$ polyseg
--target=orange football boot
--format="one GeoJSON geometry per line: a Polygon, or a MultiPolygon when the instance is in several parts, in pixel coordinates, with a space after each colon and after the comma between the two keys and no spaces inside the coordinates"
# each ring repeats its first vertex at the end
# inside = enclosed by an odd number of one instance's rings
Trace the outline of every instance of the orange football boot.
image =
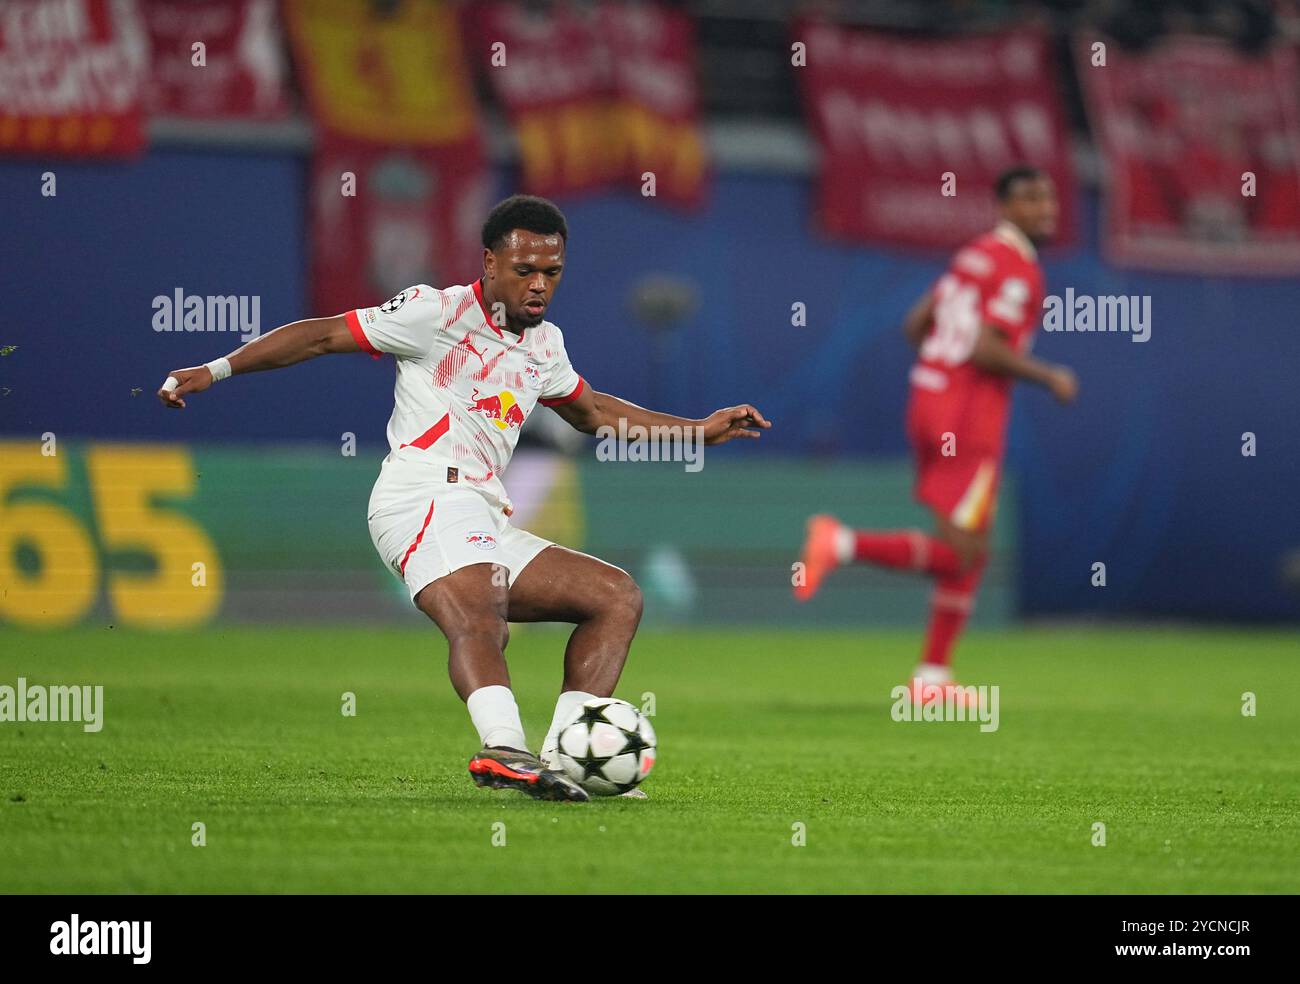
{"type": "Polygon", "coordinates": [[[955,704],[971,711],[978,711],[980,704],[978,690],[973,695],[950,678],[941,682],[931,679],[922,679],[918,672],[908,682],[913,705],[924,706],[934,701],[947,702],[949,691],[953,693],[955,704]]]}
{"type": "Polygon", "coordinates": [[[815,515],[808,520],[806,537],[800,559],[803,566],[803,582],[794,586],[793,590],[795,599],[802,602],[811,599],[818,590],[824,577],[840,565],[837,549],[837,537],[842,524],[830,515],[815,515]]]}

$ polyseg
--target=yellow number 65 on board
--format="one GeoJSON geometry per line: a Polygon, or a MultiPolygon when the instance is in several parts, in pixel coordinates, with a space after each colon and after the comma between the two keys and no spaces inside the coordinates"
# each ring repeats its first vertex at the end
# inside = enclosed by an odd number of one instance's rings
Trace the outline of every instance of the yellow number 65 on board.
{"type": "MultiPolygon", "coordinates": [[[[92,447],[86,454],[87,472],[102,552],[108,554],[145,553],[153,559],[152,571],[106,570],[107,601],[115,619],[125,625],[165,628],[198,625],[215,614],[222,599],[222,570],[213,542],[191,519],[154,505],[155,496],[183,497],[194,493],[194,474],[189,452],[174,446],[106,445],[92,447]]],[[[66,455],[44,456],[36,442],[6,442],[0,446],[0,620],[29,627],[55,627],[76,623],[90,611],[97,597],[103,565],[86,527],[65,506],[33,497],[28,490],[61,493],[68,482],[66,455]],[[18,561],[22,547],[36,555],[35,571],[18,561]]]]}

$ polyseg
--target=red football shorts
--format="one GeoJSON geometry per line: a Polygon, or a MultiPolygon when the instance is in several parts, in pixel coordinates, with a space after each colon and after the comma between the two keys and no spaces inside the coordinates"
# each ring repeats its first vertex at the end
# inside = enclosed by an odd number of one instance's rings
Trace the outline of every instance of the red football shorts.
{"type": "Polygon", "coordinates": [[[959,529],[973,533],[985,532],[990,527],[995,511],[997,493],[1001,470],[1001,452],[991,449],[983,450],[960,446],[955,439],[913,421],[909,427],[909,437],[913,446],[917,466],[915,494],[918,500],[945,517],[959,529]]]}

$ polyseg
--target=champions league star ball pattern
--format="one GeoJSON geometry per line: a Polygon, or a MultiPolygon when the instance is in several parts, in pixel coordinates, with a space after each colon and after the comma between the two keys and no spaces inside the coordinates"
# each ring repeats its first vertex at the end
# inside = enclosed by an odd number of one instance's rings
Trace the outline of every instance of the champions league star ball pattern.
{"type": "Polygon", "coordinates": [[[656,735],[648,719],[633,704],[611,697],[600,697],[586,701],[559,734],[559,755],[561,766],[567,775],[593,795],[617,795],[636,787],[651,772],[656,756],[656,735]]]}

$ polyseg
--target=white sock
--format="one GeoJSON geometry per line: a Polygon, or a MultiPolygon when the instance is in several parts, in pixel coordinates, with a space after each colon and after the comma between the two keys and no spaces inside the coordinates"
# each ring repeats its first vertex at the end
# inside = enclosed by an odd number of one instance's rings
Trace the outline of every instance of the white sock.
{"type": "Polygon", "coordinates": [[[836,540],[836,552],[838,561],[843,565],[851,563],[855,559],[856,547],[856,538],[854,530],[842,524],[837,531],[836,540]]]}
{"type": "Polygon", "coordinates": [[[499,684],[480,688],[471,693],[466,702],[470,716],[484,747],[507,747],[524,751],[528,750],[518,708],[511,690],[499,684]]]}
{"type": "Polygon", "coordinates": [[[540,756],[544,764],[551,766],[558,765],[557,753],[559,731],[574,714],[578,706],[596,696],[579,690],[560,693],[551,725],[543,742],[540,756]]]}
{"type": "Polygon", "coordinates": [[[942,686],[952,681],[950,667],[941,665],[923,662],[919,664],[913,674],[913,678],[919,678],[924,686],[942,686]]]}

